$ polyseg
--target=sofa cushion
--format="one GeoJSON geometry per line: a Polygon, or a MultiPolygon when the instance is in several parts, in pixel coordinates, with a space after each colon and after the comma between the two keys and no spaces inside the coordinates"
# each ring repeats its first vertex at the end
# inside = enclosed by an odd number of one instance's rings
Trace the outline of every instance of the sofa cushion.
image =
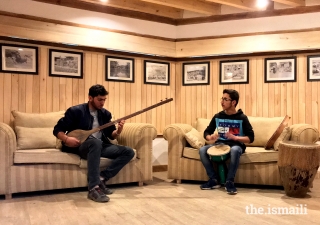
{"type": "Polygon", "coordinates": [[[205,140],[200,132],[193,128],[192,127],[191,131],[187,132],[185,135],[185,137],[187,141],[193,148],[197,148],[198,149],[205,145],[205,140]]]}
{"type": "Polygon", "coordinates": [[[283,131],[279,137],[275,142],[273,146],[274,150],[277,151],[278,151],[280,142],[285,141],[291,140],[290,139],[291,134],[290,129],[289,127],[285,127],[283,131]]]}
{"type": "MultiPolygon", "coordinates": [[[[240,160],[240,164],[254,163],[261,162],[277,162],[278,158],[278,152],[273,150],[266,150],[262,147],[247,147],[245,153],[241,155],[240,160]]],[[[191,148],[186,146],[183,150],[183,157],[187,158],[192,159],[200,160],[199,149],[191,148]]]]}
{"type": "MultiPolygon", "coordinates": [[[[194,128],[195,126],[196,130],[200,132],[203,138],[204,129],[205,130],[211,121],[211,119],[199,118],[198,117],[195,123],[194,124],[194,128]]],[[[208,141],[204,139],[206,145],[207,144],[212,144],[215,142],[211,141],[208,141]]],[[[217,133],[217,129],[216,131],[213,133],[217,133]]]]}
{"type": "Polygon", "coordinates": [[[54,163],[67,164],[71,164],[80,165],[80,158],[78,155],[69,153],[61,152],[60,150],[56,149],[31,149],[27,151],[23,150],[18,150],[14,152],[14,163],[16,164],[39,163],[54,163]]]}
{"type": "Polygon", "coordinates": [[[60,118],[64,116],[64,111],[53,112],[47,113],[25,113],[14,110],[13,109],[12,114],[14,118],[14,126],[26,127],[33,128],[45,128],[43,127],[51,128],[53,131],[53,128],[56,124],[60,118]]]}
{"type": "MultiPolygon", "coordinates": [[[[112,159],[106,158],[101,157],[100,160],[100,168],[104,168],[110,166],[110,165],[112,161],[112,159]]],[[[87,160],[83,159],[81,159],[79,167],[85,169],[87,168],[87,160]]],[[[135,154],[134,153],[134,157],[129,161],[133,161],[136,160],[137,156],[137,154],[136,149],[133,149],[135,154]]]]}
{"type": "Polygon", "coordinates": [[[211,120],[212,119],[198,118],[197,117],[195,124],[194,123],[194,128],[198,131],[203,135],[204,131],[207,127],[209,124],[211,120]]]}
{"type": "Polygon", "coordinates": [[[64,115],[64,111],[55,112],[47,113],[26,113],[13,110],[12,114],[14,118],[14,129],[16,133],[17,137],[17,149],[21,149],[21,150],[25,149],[56,148],[60,148],[59,143],[56,138],[53,134],[53,128],[61,117],[64,115]]]}
{"type": "Polygon", "coordinates": [[[251,124],[253,128],[255,136],[254,141],[253,143],[246,144],[247,146],[251,146],[264,147],[267,143],[270,138],[276,130],[283,120],[283,117],[269,117],[271,118],[265,117],[256,117],[248,116],[249,121],[251,124]]]}
{"type": "Polygon", "coordinates": [[[240,160],[240,164],[256,163],[271,162],[277,162],[278,160],[278,151],[272,150],[266,150],[262,147],[247,147],[245,153],[241,155],[240,160]]]}
{"type": "Polygon", "coordinates": [[[271,149],[274,145],[275,141],[277,141],[284,129],[284,128],[288,126],[288,121],[289,121],[291,117],[290,117],[287,115],[286,115],[283,120],[278,127],[274,132],[270,138],[267,142],[265,146],[265,148],[266,150],[271,149]]]}
{"type": "Polygon", "coordinates": [[[33,128],[16,126],[15,129],[17,137],[17,149],[37,149],[52,148],[56,148],[56,137],[52,134],[53,128],[33,128]]]}

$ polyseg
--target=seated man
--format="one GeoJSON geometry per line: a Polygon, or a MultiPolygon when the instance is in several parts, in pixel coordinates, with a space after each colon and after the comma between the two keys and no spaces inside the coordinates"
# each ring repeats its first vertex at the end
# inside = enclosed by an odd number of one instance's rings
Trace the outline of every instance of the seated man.
{"type": "Polygon", "coordinates": [[[203,190],[218,188],[220,187],[217,181],[217,176],[214,171],[213,165],[207,152],[210,147],[217,144],[225,144],[230,146],[230,158],[231,158],[225,186],[228,194],[236,194],[237,190],[234,185],[234,178],[239,165],[240,157],[244,152],[246,148],[245,143],[252,143],[254,140],[254,133],[251,125],[246,115],[245,115],[240,108],[237,112],[236,107],[239,100],[239,94],[236,90],[228,89],[223,90],[223,96],[221,100],[222,111],[214,115],[209,125],[204,132],[204,138],[208,141],[216,142],[211,145],[206,145],[201,148],[199,152],[201,161],[203,164],[209,177],[208,182],[199,187],[203,190]],[[218,134],[213,134],[217,127],[218,134]]]}
{"type": "Polygon", "coordinates": [[[62,151],[74,153],[80,155],[80,157],[87,160],[88,168],[88,198],[97,202],[108,202],[109,200],[108,194],[112,194],[113,192],[105,186],[105,182],[116,175],[134,156],[134,150],[125,146],[114,145],[110,143],[109,139],[113,140],[119,136],[122,131],[125,121],[123,120],[118,123],[118,128],[114,125],[110,126],[91,135],[82,143],[76,138],[67,136],[67,133],[78,129],[83,130],[91,130],[107,123],[111,121],[111,113],[107,110],[103,108],[105,102],[108,94],[107,90],[101,85],[94,85],[89,90],[89,102],[71,107],[65,112],[65,116],[59,120],[52,133],[63,142],[62,151]],[[100,157],[103,157],[113,159],[111,165],[100,173],[100,157]]]}

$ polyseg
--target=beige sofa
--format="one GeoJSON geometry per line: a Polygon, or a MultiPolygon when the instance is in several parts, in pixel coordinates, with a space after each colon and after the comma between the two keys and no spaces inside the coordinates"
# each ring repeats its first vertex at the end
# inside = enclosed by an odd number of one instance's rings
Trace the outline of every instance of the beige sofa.
{"type": "MultiPolygon", "coordinates": [[[[4,123],[0,123],[0,195],[5,195],[6,199],[11,198],[13,193],[81,187],[87,187],[87,162],[76,155],[67,153],[61,152],[61,142],[52,134],[53,128],[59,118],[63,117],[64,111],[57,112],[38,114],[25,113],[13,111],[14,121],[12,127],[4,123]]],[[[145,181],[152,180],[152,141],[156,138],[157,134],[156,128],[153,125],[144,123],[126,123],[122,133],[117,139],[119,144],[132,147],[135,151],[135,157],[113,178],[108,181],[109,184],[136,182],[140,185],[145,181]]],[[[111,163],[111,159],[101,158],[100,167],[106,167],[111,163]]]]}
{"type": "MultiPolygon", "coordinates": [[[[246,152],[240,157],[240,164],[235,179],[235,183],[266,185],[281,185],[280,177],[277,166],[278,154],[278,148],[280,141],[287,140],[302,142],[313,143],[317,141],[319,137],[319,132],[314,126],[306,124],[296,124],[285,127],[279,138],[275,142],[271,150],[267,150],[263,148],[285,118],[281,117],[268,118],[260,117],[252,117],[248,116],[249,120],[255,133],[255,139],[253,143],[247,145],[246,152]]],[[[164,138],[168,141],[168,179],[176,179],[179,184],[183,180],[191,180],[206,181],[208,178],[199,157],[199,146],[196,146],[204,140],[200,140],[204,131],[208,125],[211,119],[198,118],[193,126],[189,124],[171,124],[165,127],[163,134],[164,138]],[[193,148],[190,144],[194,145],[193,148]]]]}

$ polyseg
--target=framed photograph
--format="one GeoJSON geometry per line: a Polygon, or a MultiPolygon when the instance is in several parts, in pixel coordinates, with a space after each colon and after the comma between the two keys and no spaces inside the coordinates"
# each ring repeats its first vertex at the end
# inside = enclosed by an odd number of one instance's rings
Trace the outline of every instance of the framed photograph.
{"type": "Polygon", "coordinates": [[[34,74],[32,75],[38,74],[38,48],[36,47],[18,45],[8,44],[2,44],[1,47],[1,63],[0,68],[1,72],[28,74],[34,74]]]}
{"type": "Polygon", "coordinates": [[[219,83],[222,84],[245,84],[249,83],[249,60],[232,60],[227,61],[220,61],[220,76],[219,83]]]}
{"type": "Polygon", "coordinates": [[[320,55],[310,55],[312,56],[307,56],[307,81],[320,81],[320,55]]]}
{"type": "Polygon", "coordinates": [[[191,85],[209,85],[210,81],[210,62],[192,62],[190,63],[183,63],[183,72],[182,77],[184,86],[191,85]]]}
{"type": "Polygon", "coordinates": [[[144,62],[144,83],[147,84],[170,85],[170,64],[165,62],[147,61],[146,59],[144,62]]]}
{"type": "Polygon", "coordinates": [[[106,81],[114,81],[125,82],[129,82],[133,83],[134,81],[134,59],[132,58],[124,58],[116,57],[106,56],[106,78],[105,76],[106,81]]]}
{"type": "Polygon", "coordinates": [[[293,57],[277,58],[266,58],[265,61],[265,83],[276,82],[295,82],[296,80],[296,58],[294,55],[293,57]]]}
{"type": "Polygon", "coordinates": [[[83,77],[83,54],[82,52],[62,51],[64,50],[49,49],[49,76],[61,77],[72,78],[77,78],[82,79],[83,77]]]}

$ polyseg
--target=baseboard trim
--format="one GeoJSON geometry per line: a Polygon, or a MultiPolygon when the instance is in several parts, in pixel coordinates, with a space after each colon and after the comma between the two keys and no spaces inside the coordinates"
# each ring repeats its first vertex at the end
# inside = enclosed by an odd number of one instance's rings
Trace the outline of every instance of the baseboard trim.
{"type": "Polygon", "coordinates": [[[159,172],[168,171],[168,165],[154,165],[153,168],[153,172],[159,172]]]}

